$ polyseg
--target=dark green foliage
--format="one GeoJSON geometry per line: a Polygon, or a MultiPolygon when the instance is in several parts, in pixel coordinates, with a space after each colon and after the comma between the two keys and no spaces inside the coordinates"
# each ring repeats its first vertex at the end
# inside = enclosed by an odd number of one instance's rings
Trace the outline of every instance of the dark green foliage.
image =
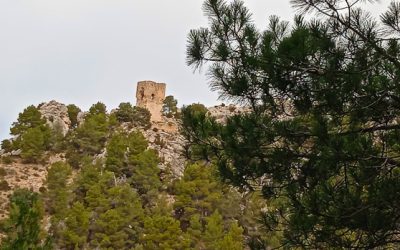
{"type": "Polygon", "coordinates": [[[87,115],[89,116],[103,114],[105,115],[107,112],[106,105],[100,102],[96,102],[98,103],[92,105],[89,110],[89,113],[87,115]]]}
{"type": "Polygon", "coordinates": [[[11,206],[10,207],[10,213],[9,218],[5,221],[4,226],[6,237],[1,244],[0,249],[4,250],[25,249],[50,249],[47,243],[43,243],[43,237],[40,224],[43,214],[43,208],[37,193],[31,192],[25,189],[18,190],[15,190],[10,199],[11,206]]]}
{"type": "Polygon", "coordinates": [[[400,11],[400,5],[393,3],[387,12],[382,15],[380,23],[358,8],[363,1],[318,1],[296,0],[290,1],[305,14],[317,12],[317,20],[297,16],[291,29],[287,22],[282,22],[276,17],[272,17],[266,30],[261,32],[256,29],[249,12],[242,1],[205,0],[204,6],[205,13],[209,17],[210,27],[193,30],[188,35],[187,63],[195,68],[207,65],[211,79],[211,87],[223,97],[249,105],[253,110],[249,113],[228,118],[226,125],[217,125],[204,115],[197,116],[190,112],[183,112],[184,135],[189,141],[187,149],[189,157],[199,150],[204,159],[215,159],[223,177],[234,185],[250,190],[261,186],[264,197],[274,204],[274,209],[265,214],[263,220],[267,229],[283,233],[284,238],[281,243],[293,248],[315,249],[338,248],[385,248],[398,247],[400,218],[399,207],[400,182],[399,141],[400,137],[398,119],[400,113],[398,80],[400,76],[400,47],[398,43],[400,11]]]}
{"type": "Polygon", "coordinates": [[[133,174],[133,169],[136,163],[135,159],[147,149],[148,143],[142,133],[137,131],[127,134],[124,132],[118,131],[111,137],[107,146],[106,165],[106,169],[112,171],[117,174],[120,178],[122,176],[131,177],[133,174]]]}
{"type": "MultiPolygon", "coordinates": [[[[216,179],[213,165],[192,164],[187,167],[182,180],[176,180],[173,174],[167,174],[173,166],[168,166],[162,171],[160,170],[158,152],[148,148],[149,144],[141,131],[127,132],[127,125],[117,121],[117,113],[108,116],[104,104],[98,103],[92,106],[82,123],[72,129],[64,139],[44,124],[26,129],[17,142],[23,147],[24,158],[40,159],[44,153],[43,149],[52,150],[48,154],[66,151],[67,162],[56,162],[49,166],[46,181],[39,190],[44,201],[46,219],[42,221],[43,209],[37,193],[30,214],[34,219],[21,218],[21,228],[28,234],[36,239],[29,247],[18,247],[16,241],[18,230],[11,226],[11,219],[1,222],[1,228],[5,228],[11,240],[6,240],[4,249],[107,249],[215,249],[237,249],[244,242],[241,227],[233,223],[240,217],[240,198],[216,179]],[[214,236],[214,243],[209,242],[207,234],[209,218],[216,210],[220,211],[218,226],[222,233],[214,236]],[[46,240],[40,227],[40,223],[46,223],[47,232],[51,235],[52,242],[46,240]],[[105,158],[94,161],[94,157],[106,149],[105,158]],[[65,141],[60,147],[56,146],[59,141],[65,141]],[[72,170],[71,165],[78,169],[72,170]]],[[[33,198],[24,193],[22,202],[30,202],[33,198]]],[[[193,110],[205,110],[204,106],[195,106],[193,110]]],[[[20,210],[14,206],[12,214],[18,214],[20,210]]],[[[166,143],[158,136],[158,145],[166,143]]],[[[28,242],[26,236],[23,241],[28,242]]],[[[8,184],[3,186],[9,189],[8,184]]]]}
{"type": "Polygon", "coordinates": [[[75,189],[74,187],[75,200],[84,203],[84,199],[90,187],[91,187],[97,183],[98,183],[100,179],[100,175],[101,167],[99,164],[95,165],[91,164],[86,164],[82,166],[82,167],[79,174],[75,180],[74,183],[75,189]]]}
{"type": "Polygon", "coordinates": [[[46,197],[48,201],[48,207],[49,213],[54,216],[52,218],[58,221],[65,218],[69,202],[69,189],[67,186],[68,179],[72,172],[71,167],[67,163],[61,162],[56,162],[51,165],[49,169],[46,182],[48,191],[46,197]]]}
{"type": "Polygon", "coordinates": [[[149,149],[144,151],[141,153],[136,155],[132,155],[129,160],[130,165],[132,165],[132,174],[131,181],[132,185],[144,199],[148,202],[154,198],[157,197],[160,186],[161,188],[161,183],[159,175],[160,174],[160,170],[158,166],[159,161],[157,152],[153,150],[149,149]]]}
{"type": "Polygon", "coordinates": [[[151,123],[150,120],[151,116],[150,112],[146,109],[141,107],[134,107],[133,123],[137,126],[140,126],[144,128],[144,129],[148,129],[151,127],[151,123]]]}
{"type": "Polygon", "coordinates": [[[14,122],[10,130],[12,135],[21,135],[25,133],[28,129],[34,128],[42,126],[46,123],[46,119],[42,118],[41,114],[38,109],[34,106],[32,105],[28,107],[23,111],[23,112],[19,114],[17,121],[18,122],[14,122]]]}
{"type": "Polygon", "coordinates": [[[153,250],[163,249],[168,250],[173,250],[188,249],[190,243],[185,234],[181,230],[179,221],[175,220],[173,217],[164,215],[154,215],[145,219],[144,224],[144,230],[141,238],[141,242],[144,248],[144,249],[153,250]]]}
{"type": "Polygon", "coordinates": [[[68,148],[67,153],[68,162],[74,167],[78,167],[82,165],[82,159],[87,156],[91,157],[95,155],[100,153],[103,149],[107,140],[109,129],[108,117],[106,113],[106,109],[105,105],[101,103],[97,103],[91,107],[89,112],[86,116],[83,124],[76,128],[70,136],[71,141],[68,148]]]}
{"type": "Polygon", "coordinates": [[[121,174],[123,170],[127,166],[126,161],[126,157],[127,158],[126,154],[128,147],[128,139],[126,134],[122,132],[117,132],[111,137],[107,144],[107,152],[105,166],[106,164],[106,170],[108,170],[118,174],[121,174]]]}
{"type": "Polygon", "coordinates": [[[218,148],[218,147],[212,144],[208,144],[202,143],[208,138],[216,134],[215,130],[216,130],[219,125],[215,121],[215,119],[209,116],[207,108],[201,104],[190,104],[192,105],[182,107],[181,115],[182,114],[181,121],[182,119],[181,133],[187,140],[184,153],[187,158],[194,161],[203,159],[210,160],[214,153],[218,148]]]}
{"type": "Polygon", "coordinates": [[[76,128],[78,125],[78,115],[81,111],[81,109],[75,105],[73,104],[71,104],[67,106],[68,112],[68,116],[71,122],[71,128],[76,128]]]}
{"type": "Polygon", "coordinates": [[[21,156],[25,162],[37,162],[42,160],[44,152],[50,149],[52,132],[50,128],[46,123],[46,120],[40,114],[39,109],[32,105],[23,110],[23,112],[19,114],[17,122],[14,122],[10,130],[12,135],[17,136],[13,142],[12,140],[12,145],[8,145],[8,150],[17,149],[21,149],[21,156]]]}
{"type": "Polygon", "coordinates": [[[9,140],[6,139],[2,141],[1,145],[1,149],[4,150],[5,153],[8,153],[12,151],[13,149],[12,142],[9,140]]]}
{"type": "Polygon", "coordinates": [[[131,123],[135,126],[140,127],[142,127],[146,129],[150,128],[151,126],[150,120],[151,116],[150,112],[146,109],[144,108],[133,106],[129,103],[121,103],[115,113],[118,122],[127,122],[131,123]]]}
{"type": "Polygon", "coordinates": [[[117,177],[126,177],[139,194],[145,201],[146,204],[156,197],[161,186],[161,182],[159,177],[160,171],[158,164],[159,161],[157,152],[147,148],[148,144],[145,138],[141,132],[133,132],[128,135],[122,132],[116,132],[111,138],[107,146],[106,165],[106,170],[113,171],[117,177]]]}
{"type": "Polygon", "coordinates": [[[118,121],[121,122],[132,122],[133,120],[134,107],[129,103],[120,103],[120,104],[116,112],[115,113],[118,121]]]}
{"type": "Polygon", "coordinates": [[[61,162],[56,162],[51,165],[48,171],[46,182],[47,186],[47,190],[44,196],[46,199],[46,205],[47,211],[51,216],[51,226],[49,230],[52,234],[54,238],[54,245],[62,245],[67,244],[68,240],[72,240],[73,236],[69,235],[65,236],[65,224],[68,223],[64,220],[74,220],[74,217],[68,217],[75,215],[71,212],[74,208],[69,209],[69,203],[71,199],[71,188],[67,185],[69,177],[71,177],[72,171],[71,167],[67,163],[61,162]],[[60,240],[64,237],[70,237],[66,240],[60,240]]]}
{"type": "Polygon", "coordinates": [[[101,174],[99,181],[88,189],[85,200],[89,210],[93,211],[92,218],[93,222],[92,231],[94,238],[90,244],[94,247],[109,248],[126,248],[133,247],[138,240],[139,224],[143,217],[143,212],[139,197],[135,191],[127,184],[120,185],[116,185],[114,173],[108,172],[101,174]]]}
{"type": "Polygon", "coordinates": [[[176,197],[176,201],[174,205],[177,214],[180,219],[188,221],[193,215],[198,214],[203,218],[207,217],[213,213],[217,207],[222,197],[221,187],[217,180],[212,177],[212,171],[210,167],[204,166],[197,164],[190,164],[185,169],[183,178],[175,183],[174,190],[176,197]]]}
{"type": "Polygon", "coordinates": [[[68,211],[67,215],[64,222],[66,227],[62,230],[58,239],[59,241],[58,245],[61,247],[64,247],[68,249],[83,249],[86,243],[89,230],[90,216],[90,212],[85,208],[83,204],[79,202],[75,202],[68,211]]]}
{"type": "Polygon", "coordinates": [[[177,107],[178,101],[171,95],[170,95],[164,98],[163,105],[162,110],[163,114],[167,116],[168,117],[172,117],[176,115],[178,111],[177,107]]]}
{"type": "Polygon", "coordinates": [[[27,129],[24,134],[21,135],[21,139],[19,140],[19,144],[21,151],[21,157],[27,162],[37,162],[41,160],[43,155],[47,149],[49,149],[50,145],[51,129],[46,125],[41,126],[27,129]]]}
{"type": "Polygon", "coordinates": [[[148,145],[148,143],[146,139],[142,133],[138,131],[134,131],[128,135],[128,148],[129,154],[130,156],[134,156],[139,154],[143,152],[147,149],[148,145]]]}
{"type": "Polygon", "coordinates": [[[223,218],[216,210],[211,216],[207,218],[207,223],[204,235],[204,239],[206,247],[206,249],[225,250],[239,250],[243,249],[243,229],[236,224],[238,223],[232,223],[226,233],[223,218]]]}

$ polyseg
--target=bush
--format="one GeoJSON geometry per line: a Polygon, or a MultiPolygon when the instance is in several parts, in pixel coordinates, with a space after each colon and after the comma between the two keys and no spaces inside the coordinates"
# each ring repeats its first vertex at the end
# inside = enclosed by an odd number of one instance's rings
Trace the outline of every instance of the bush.
{"type": "Polygon", "coordinates": [[[3,177],[7,175],[7,171],[3,168],[0,168],[0,177],[3,177]]]}
{"type": "Polygon", "coordinates": [[[118,122],[132,122],[133,118],[134,109],[132,105],[129,103],[120,103],[120,104],[115,113],[116,117],[118,122]]]}
{"type": "Polygon", "coordinates": [[[32,163],[33,162],[37,162],[41,160],[45,151],[48,147],[51,136],[51,132],[50,128],[46,124],[46,126],[37,127],[28,129],[23,135],[21,141],[21,156],[24,161],[32,163]]]}
{"type": "Polygon", "coordinates": [[[13,158],[9,156],[5,156],[1,157],[1,160],[3,164],[9,164],[13,163],[13,158]]]}
{"type": "Polygon", "coordinates": [[[147,109],[139,107],[134,107],[133,122],[136,125],[144,128],[145,129],[149,129],[151,126],[151,115],[149,111],[147,109]]]}
{"type": "Polygon", "coordinates": [[[81,111],[81,109],[75,105],[73,104],[71,104],[67,106],[68,111],[68,115],[71,122],[71,127],[73,128],[77,127],[78,123],[78,118],[77,120],[78,115],[81,111]]]}
{"type": "Polygon", "coordinates": [[[146,129],[150,128],[151,124],[150,120],[151,116],[150,112],[146,109],[145,108],[137,107],[132,106],[130,103],[121,103],[115,113],[118,122],[122,123],[123,122],[129,122],[136,126],[142,127],[146,129]]]}
{"type": "Polygon", "coordinates": [[[9,191],[11,189],[7,181],[5,180],[1,180],[0,183],[0,191],[9,191]]]}
{"type": "Polygon", "coordinates": [[[4,153],[8,153],[12,151],[13,149],[12,142],[9,140],[6,139],[2,141],[1,145],[1,149],[2,149],[6,152],[4,153]]]}
{"type": "Polygon", "coordinates": [[[44,193],[46,193],[47,189],[43,186],[42,185],[39,189],[39,192],[44,193]]]}

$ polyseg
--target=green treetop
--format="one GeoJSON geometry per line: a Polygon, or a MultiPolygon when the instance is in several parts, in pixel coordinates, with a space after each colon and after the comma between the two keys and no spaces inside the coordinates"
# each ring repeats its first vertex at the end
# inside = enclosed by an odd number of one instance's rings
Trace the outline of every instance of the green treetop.
{"type": "Polygon", "coordinates": [[[163,114],[171,117],[177,114],[178,110],[177,106],[178,102],[172,95],[166,96],[163,102],[163,105],[162,110],[163,114]]]}

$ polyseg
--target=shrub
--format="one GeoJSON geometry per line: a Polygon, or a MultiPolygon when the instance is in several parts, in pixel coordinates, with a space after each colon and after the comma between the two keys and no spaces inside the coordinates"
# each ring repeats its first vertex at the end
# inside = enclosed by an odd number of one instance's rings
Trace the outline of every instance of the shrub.
{"type": "Polygon", "coordinates": [[[9,140],[6,139],[2,141],[1,145],[1,149],[5,150],[4,151],[4,152],[8,153],[12,151],[13,149],[12,142],[9,140]]]}
{"type": "Polygon", "coordinates": [[[5,180],[1,180],[0,183],[0,191],[9,191],[11,189],[7,181],[5,180]]]}
{"type": "Polygon", "coordinates": [[[3,168],[0,168],[0,177],[3,177],[7,175],[7,171],[3,168]]]}
{"type": "Polygon", "coordinates": [[[3,156],[1,159],[2,163],[6,164],[10,164],[13,163],[13,158],[9,156],[3,156]]]}
{"type": "Polygon", "coordinates": [[[71,127],[73,128],[77,127],[78,123],[78,115],[81,111],[81,109],[75,105],[73,104],[71,104],[67,106],[68,111],[68,115],[71,122],[71,127]]]}
{"type": "Polygon", "coordinates": [[[151,121],[150,123],[151,118],[151,114],[150,113],[147,109],[139,107],[134,107],[133,123],[138,126],[142,127],[145,129],[149,129],[151,126],[151,121]]]}
{"type": "Polygon", "coordinates": [[[42,185],[39,189],[39,192],[44,193],[46,193],[47,189],[43,186],[42,185]]]}

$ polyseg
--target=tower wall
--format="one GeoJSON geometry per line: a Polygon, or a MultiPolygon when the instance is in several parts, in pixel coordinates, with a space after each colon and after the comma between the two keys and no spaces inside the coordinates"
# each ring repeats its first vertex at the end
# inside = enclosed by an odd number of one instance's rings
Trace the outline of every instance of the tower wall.
{"type": "Polygon", "coordinates": [[[148,109],[151,114],[151,121],[156,121],[154,122],[162,121],[162,110],[163,102],[165,98],[166,84],[164,83],[158,83],[151,81],[141,81],[137,83],[136,98],[136,106],[148,109]]]}

